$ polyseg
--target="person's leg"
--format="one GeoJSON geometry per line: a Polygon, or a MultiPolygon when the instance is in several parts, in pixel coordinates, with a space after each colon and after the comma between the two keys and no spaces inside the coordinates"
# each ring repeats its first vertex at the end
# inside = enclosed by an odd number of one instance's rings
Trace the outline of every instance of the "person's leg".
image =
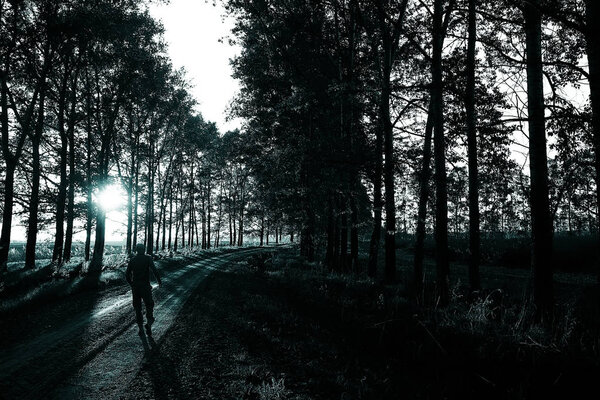
{"type": "Polygon", "coordinates": [[[138,288],[132,288],[133,302],[133,306],[135,310],[137,324],[140,330],[142,330],[143,324],[142,307],[141,300],[142,302],[142,297],[140,292],[138,288]]]}
{"type": "Polygon", "coordinates": [[[152,295],[152,291],[151,287],[148,287],[145,292],[144,301],[146,309],[146,316],[148,322],[151,326],[154,321],[155,320],[153,315],[154,303],[152,295]]]}
{"type": "Polygon", "coordinates": [[[146,320],[147,318],[146,331],[149,336],[152,336],[151,327],[155,319],[154,320],[153,312],[154,304],[152,296],[152,290],[150,286],[149,286],[143,290],[143,298],[146,309],[146,320]]]}

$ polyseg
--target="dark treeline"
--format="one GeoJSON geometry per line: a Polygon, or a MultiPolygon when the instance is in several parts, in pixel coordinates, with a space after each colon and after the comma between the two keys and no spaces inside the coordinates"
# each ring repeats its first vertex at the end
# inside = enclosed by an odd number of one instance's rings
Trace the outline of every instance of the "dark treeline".
{"type": "Polygon", "coordinates": [[[594,22],[599,6],[592,0],[519,1],[449,0],[349,0],[223,1],[236,24],[231,40],[243,48],[232,64],[242,88],[232,105],[232,114],[245,120],[242,130],[221,134],[198,114],[183,74],[171,67],[162,38],[162,27],[150,17],[145,2],[122,0],[115,1],[1,0],[0,41],[2,220],[0,267],[6,271],[13,226],[20,220],[27,223],[26,268],[34,268],[39,230],[54,232],[53,261],[58,265],[70,260],[76,233],[85,236],[84,256],[93,271],[102,268],[107,210],[95,201],[104,188],[119,184],[126,191],[126,220],[122,221],[127,251],[142,241],[150,251],[243,244],[246,234],[265,244],[299,240],[301,254],[311,261],[319,258],[333,271],[381,274],[386,282],[395,282],[397,232],[414,234],[414,286],[418,301],[423,294],[425,238],[431,232],[435,238],[436,288],[440,306],[449,302],[449,235],[469,235],[469,285],[474,292],[480,289],[481,235],[531,235],[534,293],[538,320],[552,315],[552,240],[554,231],[598,235],[600,194],[599,35],[594,22]],[[369,242],[369,260],[358,258],[361,238],[369,242]],[[380,247],[385,259],[377,260],[380,247]]]}
{"type": "Polygon", "coordinates": [[[256,149],[248,161],[257,182],[258,197],[268,210],[278,209],[298,229],[302,254],[310,260],[323,253],[325,263],[334,271],[366,270],[373,277],[377,271],[379,247],[384,246],[383,275],[387,282],[395,281],[396,233],[415,233],[414,278],[417,298],[422,295],[425,233],[432,232],[435,239],[436,285],[440,305],[449,302],[449,234],[469,234],[469,285],[474,292],[480,288],[481,234],[531,235],[535,303],[539,320],[552,316],[552,232],[597,234],[600,166],[600,135],[598,119],[598,32],[593,22],[598,13],[597,2],[576,0],[536,1],[429,0],[229,1],[224,2],[237,21],[234,38],[244,49],[233,65],[243,87],[235,104],[235,113],[247,121],[242,137],[256,149]],[[360,231],[371,231],[368,265],[358,265],[358,244],[360,231]]]}

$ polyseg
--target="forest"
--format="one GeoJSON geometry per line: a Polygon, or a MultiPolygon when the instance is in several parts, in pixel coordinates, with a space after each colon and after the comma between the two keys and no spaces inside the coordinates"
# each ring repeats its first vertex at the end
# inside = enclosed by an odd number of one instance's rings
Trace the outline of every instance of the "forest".
{"type": "Polygon", "coordinates": [[[399,236],[409,234],[413,239],[413,280],[416,298],[422,296],[426,236],[434,236],[435,285],[440,305],[449,303],[450,238],[464,238],[462,252],[469,267],[468,284],[472,291],[481,290],[482,243],[487,246],[490,238],[530,238],[533,291],[537,319],[551,318],[553,305],[552,275],[557,266],[552,254],[553,239],[567,236],[595,241],[576,257],[591,257],[588,272],[597,271],[597,248],[600,153],[598,110],[598,32],[593,23],[599,8],[594,1],[403,1],[267,2],[230,1],[227,6],[237,19],[235,38],[244,50],[234,62],[236,76],[244,83],[233,110],[246,121],[244,136],[263,153],[251,157],[257,186],[268,193],[269,210],[283,209],[289,225],[300,231],[300,252],[309,260],[319,257],[331,270],[364,272],[375,277],[379,269],[378,248],[384,247],[383,280],[393,282],[396,278],[396,251],[399,236]],[[361,235],[370,230],[369,260],[361,265],[359,256],[361,235]]]}
{"type": "MultiPolygon", "coordinates": [[[[1,181],[0,299],[12,296],[15,282],[42,268],[54,280],[66,266],[83,275],[106,271],[108,196],[124,194],[120,232],[123,244],[115,251],[127,258],[140,242],[155,259],[248,246],[266,248],[286,243],[284,253],[307,269],[352,285],[362,281],[381,289],[384,314],[394,322],[403,308],[393,291],[398,287],[413,313],[449,310],[462,318],[481,306],[484,320],[500,318],[494,312],[512,301],[526,308],[519,317],[552,335],[567,325],[571,303],[564,303],[564,291],[584,294],[590,326],[581,327],[580,355],[600,352],[600,291],[600,56],[600,2],[585,0],[218,0],[236,26],[222,44],[241,47],[231,64],[240,89],[227,110],[230,118],[241,118],[241,128],[223,133],[199,112],[185,71],[172,66],[162,26],[148,11],[149,0],[0,0],[1,181]],[[489,281],[489,269],[518,273],[524,290],[519,299],[505,299],[501,288],[510,284],[489,281]],[[564,289],[563,274],[572,274],[586,283],[564,289]],[[26,242],[14,241],[15,227],[25,228],[26,242]],[[466,302],[465,310],[456,308],[457,299],[466,302]],[[52,239],[39,240],[42,232],[52,239]]],[[[281,256],[249,258],[249,266],[263,272],[281,256]]],[[[436,332],[422,325],[437,345],[436,332]]]]}

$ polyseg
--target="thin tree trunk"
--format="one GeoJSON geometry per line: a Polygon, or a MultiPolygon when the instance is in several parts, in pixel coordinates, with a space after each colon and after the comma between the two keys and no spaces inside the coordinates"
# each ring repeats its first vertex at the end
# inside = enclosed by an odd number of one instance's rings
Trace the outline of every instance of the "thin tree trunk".
{"type": "Polygon", "coordinates": [[[6,167],[5,171],[3,217],[2,231],[0,241],[0,274],[6,271],[8,256],[10,246],[12,217],[14,204],[14,179],[16,164],[7,159],[5,162],[6,167]]]}
{"type": "Polygon", "coordinates": [[[208,186],[207,190],[207,242],[207,249],[210,249],[211,245],[211,188],[210,183],[206,185],[208,186]]]}
{"type": "Polygon", "coordinates": [[[128,186],[126,191],[127,193],[127,221],[126,244],[126,254],[132,254],[132,245],[133,223],[133,202],[132,198],[133,194],[133,161],[132,163],[132,173],[128,180],[128,186]]]}
{"type": "Polygon", "coordinates": [[[40,159],[40,147],[44,126],[45,100],[45,89],[42,89],[38,107],[38,119],[36,124],[35,131],[31,137],[32,147],[32,187],[30,199],[25,260],[25,268],[30,269],[35,268],[36,252],[38,225],[38,220],[40,181],[41,172],[40,159]]]}
{"type": "Polygon", "coordinates": [[[56,202],[55,229],[55,237],[53,249],[52,261],[59,265],[62,263],[64,236],[65,205],[67,194],[67,164],[68,140],[65,125],[66,91],[67,91],[68,74],[66,73],[59,93],[58,106],[58,111],[57,120],[60,139],[59,160],[59,177],[58,192],[56,202]]]}
{"type": "Polygon", "coordinates": [[[10,152],[9,141],[8,92],[6,84],[6,71],[0,71],[0,97],[1,105],[0,118],[2,142],[2,154],[5,164],[5,175],[3,203],[2,228],[0,236],[0,275],[6,271],[11,238],[12,221],[14,202],[14,177],[17,161],[10,152]]]}
{"type": "Polygon", "coordinates": [[[370,241],[370,248],[368,266],[368,276],[374,278],[377,272],[378,256],[380,244],[382,217],[383,200],[382,195],[383,152],[383,122],[380,117],[376,131],[375,154],[375,169],[373,179],[373,228],[370,241]]]}
{"type": "Polygon", "coordinates": [[[384,278],[386,282],[391,282],[395,281],[396,273],[396,263],[395,240],[396,225],[395,202],[394,173],[394,162],[395,158],[393,144],[393,127],[390,117],[390,103],[391,89],[390,85],[391,67],[391,44],[388,37],[384,42],[383,82],[382,83],[380,105],[380,114],[383,126],[385,163],[384,168],[385,202],[386,220],[385,251],[385,259],[384,278]]]}
{"type": "Polygon", "coordinates": [[[148,233],[148,243],[147,254],[152,255],[154,254],[154,221],[155,217],[154,212],[154,194],[155,176],[154,153],[154,143],[151,139],[150,154],[150,170],[148,171],[149,175],[149,210],[148,233]]]}
{"type": "Polygon", "coordinates": [[[75,139],[75,121],[76,101],[75,97],[76,89],[76,83],[73,92],[73,97],[71,107],[70,123],[68,133],[69,157],[68,197],[67,216],[67,224],[65,238],[63,261],[67,262],[70,261],[72,249],[72,241],[74,230],[75,210],[74,212],[75,192],[76,160],[75,139]]]}
{"type": "Polygon", "coordinates": [[[542,17],[539,8],[539,0],[532,0],[524,4],[525,29],[526,37],[527,75],[529,130],[531,192],[531,209],[533,246],[532,253],[532,263],[534,286],[534,300],[536,307],[536,321],[541,322],[551,322],[553,309],[552,247],[552,221],[549,204],[548,174],[545,126],[545,113],[543,83],[542,50],[542,17]]]}
{"type": "Polygon", "coordinates": [[[137,244],[138,230],[138,218],[139,196],[139,172],[140,168],[139,145],[139,140],[136,139],[136,146],[135,175],[134,194],[133,217],[133,229],[132,248],[135,248],[137,244]]]}
{"type": "Polygon", "coordinates": [[[419,197],[415,244],[414,262],[413,266],[414,272],[415,293],[419,302],[423,301],[423,284],[424,276],[423,271],[424,249],[424,245],[426,234],[427,204],[429,196],[429,183],[431,175],[431,148],[433,132],[433,107],[430,103],[425,130],[423,153],[419,178],[419,197]]]}
{"type": "MultiPolygon", "coordinates": [[[[96,208],[96,224],[94,248],[92,258],[89,267],[89,271],[100,272],[102,267],[105,243],[105,233],[106,211],[100,206],[96,208]]],[[[100,182],[106,182],[108,175],[108,155],[110,138],[106,137],[102,137],[102,146],[99,159],[100,159],[100,182]]]]}
{"type": "Polygon", "coordinates": [[[201,248],[206,250],[207,246],[206,225],[206,201],[205,196],[203,193],[202,200],[202,209],[201,214],[202,212],[201,221],[201,230],[202,230],[201,234],[202,238],[201,243],[201,248]]]}
{"type": "Polygon", "coordinates": [[[168,247],[167,245],[168,250],[171,250],[172,240],[172,229],[173,207],[173,178],[172,176],[170,180],[169,199],[169,224],[168,243],[168,247]]]}
{"type": "Polygon", "coordinates": [[[476,18],[476,0],[469,0],[468,25],[467,72],[467,84],[465,98],[468,157],[469,185],[469,245],[470,249],[469,266],[469,279],[471,291],[476,291],[480,289],[479,263],[480,263],[480,227],[479,194],[477,129],[476,128],[477,119],[475,107],[475,98],[476,38],[477,33],[476,18]]]}
{"type": "Polygon", "coordinates": [[[264,238],[264,213],[263,216],[261,218],[261,226],[259,234],[260,243],[259,246],[261,247],[263,246],[264,238]]]}
{"type": "MultiPolygon", "coordinates": [[[[91,143],[92,139],[91,138],[92,134],[90,121],[88,116],[86,149],[87,154],[86,165],[86,189],[87,193],[86,204],[86,236],[84,250],[84,255],[85,261],[90,261],[90,256],[91,237],[92,223],[93,207],[92,198],[92,187],[91,164],[91,143]]],[[[88,106],[88,115],[91,114],[88,106]]]]}
{"type": "Polygon", "coordinates": [[[432,64],[431,68],[432,74],[431,97],[434,120],[434,157],[436,192],[436,209],[435,228],[436,250],[436,281],[440,306],[448,305],[449,300],[449,270],[448,247],[448,221],[447,198],[447,183],[445,163],[444,115],[442,69],[442,56],[444,36],[442,24],[443,8],[443,0],[434,0],[432,64]]]}

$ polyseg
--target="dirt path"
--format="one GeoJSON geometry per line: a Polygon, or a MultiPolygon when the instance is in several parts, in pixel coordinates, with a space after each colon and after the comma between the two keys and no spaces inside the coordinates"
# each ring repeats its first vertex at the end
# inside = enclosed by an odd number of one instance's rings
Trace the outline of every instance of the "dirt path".
{"type": "MultiPolygon", "coordinates": [[[[22,338],[3,344],[0,350],[0,399],[54,398],[58,399],[85,398],[116,398],[137,373],[145,357],[152,352],[154,347],[171,325],[183,305],[193,291],[211,272],[260,250],[249,249],[216,256],[192,263],[171,272],[163,272],[163,287],[154,289],[156,323],[153,327],[154,337],[149,339],[138,335],[131,303],[131,296],[126,285],[103,292],[90,294],[73,299],[67,298],[64,302],[75,301],[80,311],[66,316],[60,315],[55,324],[44,321],[45,327],[25,315],[20,316],[20,323],[25,326],[22,338]],[[32,326],[28,333],[26,327],[28,323],[32,326]]],[[[59,303],[54,308],[60,309],[63,305],[59,303]]],[[[52,310],[45,310],[45,314],[52,314],[52,310]]]]}

